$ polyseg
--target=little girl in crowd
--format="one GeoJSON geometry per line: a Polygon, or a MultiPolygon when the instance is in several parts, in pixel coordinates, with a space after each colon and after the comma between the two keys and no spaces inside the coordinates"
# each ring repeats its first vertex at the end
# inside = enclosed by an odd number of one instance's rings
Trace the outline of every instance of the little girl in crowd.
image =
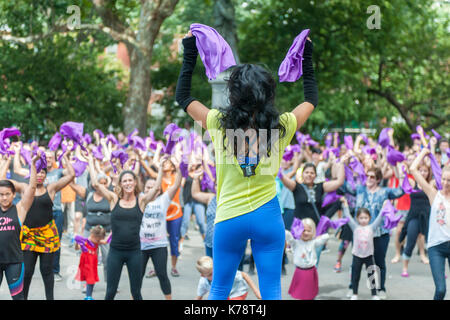
{"type": "Polygon", "coordinates": [[[82,253],[81,253],[78,271],[76,276],[76,280],[81,281],[86,281],[86,296],[84,300],[94,300],[92,294],[95,283],[99,281],[97,268],[98,264],[98,248],[99,244],[106,244],[105,235],[106,234],[105,230],[102,226],[98,225],[90,229],[90,234],[88,238],[76,235],[74,239],[76,243],[76,249],[81,248],[82,253]]]}
{"type": "MultiPolygon", "coordinates": [[[[365,265],[368,273],[368,279],[370,280],[373,276],[378,277],[379,275],[376,271],[376,266],[373,255],[374,251],[374,246],[373,241],[374,231],[380,226],[383,221],[383,214],[379,214],[372,224],[369,224],[371,217],[369,210],[365,208],[358,208],[356,215],[356,222],[350,213],[347,201],[345,197],[341,197],[341,201],[343,205],[343,210],[344,216],[350,219],[348,223],[353,232],[353,246],[352,253],[353,257],[352,262],[351,277],[351,281],[353,293],[351,300],[358,300],[358,287],[363,264],[365,265]]],[[[377,295],[377,287],[370,281],[371,291],[373,300],[377,300],[381,299],[377,295]]],[[[375,280],[375,284],[379,283],[376,278],[375,280]]]]}
{"type": "MultiPolygon", "coordinates": [[[[235,278],[231,291],[227,300],[245,300],[248,294],[249,288],[250,287],[258,299],[261,299],[261,295],[259,290],[247,273],[237,270],[235,278]]],[[[210,291],[211,287],[213,271],[213,261],[211,257],[207,256],[203,256],[197,260],[196,268],[199,272],[201,276],[198,285],[197,292],[197,296],[196,300],[200,300],[210,291]]]]}
{"type": "Polygon", "coordinates": [[[316,232],[316,227],[314,222],[311,218],[306,218],[301,220],[304,229],[299,239],[295,239],[290,232],[286,232],[286,238],[288,242],[293,250],[293,262],[296,267],[288,292],[293,298],[301,300],[312,300],[318,295],[318,275],[316,267],[317,259],[316,248],[317,248],[325,244],[329,237],[328,232],[315,238],[316,232]]]}

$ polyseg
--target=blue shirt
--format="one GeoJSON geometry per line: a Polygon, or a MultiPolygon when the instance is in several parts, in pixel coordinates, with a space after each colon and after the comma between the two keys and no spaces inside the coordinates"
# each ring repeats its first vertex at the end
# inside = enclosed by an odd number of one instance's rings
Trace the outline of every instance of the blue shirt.
{"type": "MultiPolygon", "coordinates": [[[[343,184],[343,190],[344,192],[352,194],[356,196],[356,201],[355,212],[360,208],[364,208],[368,209],[371,215],[370,223],[373,223],[380,213],[383,206],[385,200],[391,200],[396,199],[404,195],[404,191],[401,187],[397,188],[388,188],[380,187],[373,193],[368,191],[366,186],[362,185],[357,185],[355,191],[350,187],[347,181],[343,184]]],[[[385,234],[387,234],[391,231],[382,227],[377,227],[374,232],[374,237],[378,237],[385,234]]]]}

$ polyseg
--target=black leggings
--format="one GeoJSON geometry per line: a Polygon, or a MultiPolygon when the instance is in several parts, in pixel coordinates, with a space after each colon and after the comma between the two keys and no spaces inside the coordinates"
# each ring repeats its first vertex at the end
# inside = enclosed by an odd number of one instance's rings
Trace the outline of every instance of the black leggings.
{"type": "Polygon", "coordinates": [[[171,295],[171,284],[167,272],[167,267],[168,251],[167,247],[159,247],[161,248],[156,248],[148,250],[142,250],[142,277],[144,277],[146,268],[149,258],[151,258],[154,266],[156,275],[159,281],[161,289],[164,295],[171,295]]]}
{"type": "Polygon", "coordinates": [[[116,294],[121,275],[122,269],[125,263],[127,266],[131,293],[134,300],[142,300],[141,290],[142,282],[142,254],[140,249],[128,251],[124,250],[118,250],[111,247],[110,248],[107,259],[108,270],[107,273],[107,286],[105,300],[113,300],[116,294]]]}
{"type": "Polygon", "coordinates": [[[24,274],[24,263],[12,263],[10,264],[0,264],[0,287],[3,279],[3,273],[4,271],[9,288],[11,296],[13,300],[24,300],[23,286],[24,274]]]}
{"type": "Polygon", "coordinates": [[[46,299],[49,300],[54,300],[54,280],[53,265],[55,253],[42,253],[31,251],[23,251],[24,263],[25,267],[24,286],[23,290],[25,300],[29,299],[28,298],[28,294],[31,282],[34,272],[38,257],[39,257],[40,261],[40,270],[41,274],[44,284],[46,299]]]}
{"type": "MultiPolygon", "coordinates": [[[[376,267],[373,255],[369,256],[365,258],[361,258],[353,255],[352,265],[351,280],[352,284],[353,294],[358,295],[358,289],[362,267],[364,264],[368,273],[368,279],[373,279],[374,276],[379,276],[379,274],[374,274],[376,271],[376,267]],[[372,270],[368,267],[372,267],[372,270]]],[[[371,291],[372,295],[377,295],[376,287],[371,280],[370,282],[371,286],[372,286],[371,291]]]]}

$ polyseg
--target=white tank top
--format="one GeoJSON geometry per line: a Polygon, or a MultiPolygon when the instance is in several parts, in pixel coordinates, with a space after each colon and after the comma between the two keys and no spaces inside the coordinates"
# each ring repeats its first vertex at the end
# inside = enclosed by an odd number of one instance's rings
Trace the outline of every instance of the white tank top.
{"type": "Polygon", "coordinates": [[[431,207],[431,212],[430,216],[429,225],[427,248],[433,247],[442,243],[450,241],[450,201],[446,200],[439,190],[431,207]]]}

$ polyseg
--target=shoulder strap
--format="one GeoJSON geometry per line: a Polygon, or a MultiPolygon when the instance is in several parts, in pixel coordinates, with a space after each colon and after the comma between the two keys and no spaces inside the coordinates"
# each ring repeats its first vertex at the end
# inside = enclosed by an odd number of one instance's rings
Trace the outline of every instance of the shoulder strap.
{"type": "Polygon", "coordinates": [[[316,215],[319,221],[320,219],[320,215],[316,206],[315,201],[316,203],[315,199],[312,199],[309,191],[307,187],[303,184],[304,183],[300,184],[303,188],[308,198],[308,200],[311,204],[312,205],[316,215]]]}

